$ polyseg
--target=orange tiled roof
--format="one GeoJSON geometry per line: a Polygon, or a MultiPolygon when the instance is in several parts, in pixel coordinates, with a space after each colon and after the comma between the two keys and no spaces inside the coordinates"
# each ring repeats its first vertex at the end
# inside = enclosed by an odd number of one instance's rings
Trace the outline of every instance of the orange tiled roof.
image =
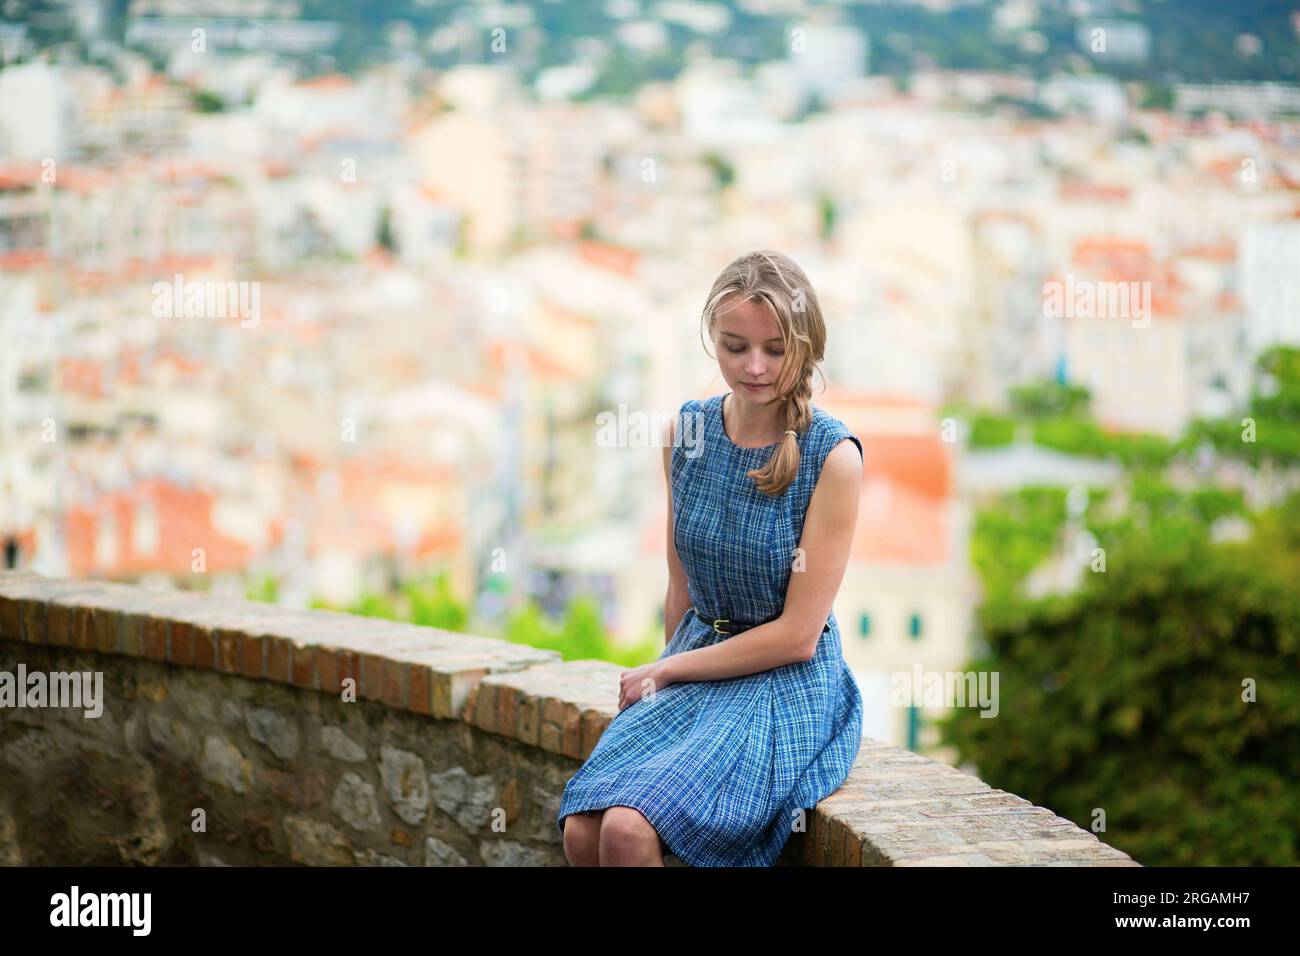
{"type": "Polygon", "coordinates": [[[851,556],[853,560],[864,563],[941,564],[949,558],[949,509],[946,501],[917,491],[913,486],[878,475],[865,476],[851,556]]]}
{"type": "Polygon", "coordinates": [[[945,499],[952,493],[952,461],[949,449],[937,434],[869,434],[858,436],[863,445],[864,465],[864,484],[878,478],[909,488],[917,494],[936,499],[945,499]]]}
{"type": "Polygon", "coordinates": [[[1133,269],[1146,267],[1151,257],[1149,244],[1142,240],[1097,237],[1081,239],[1075,243],[1072,255],[1073,260],[1082,266],[1096,268],[1122,266],[1133,269]]]}
{"type": "Polygon", "coordinates": [[[543,298],[541,303],[547,314],[586,327],[594,327],[599,324],[597,320],[589,315],[571,310],[550,300],[543,298]]]}
{"type": "Polygon", "coordinates": [[[347,459],[339,463],[338,469],[347,491],[368,495],[374,490],[374,486],[389,482],[407,482],[419,484],[446,484],[458,481],[458,470],[453,466],[410,459],[391,454],[369,456],[347,459]]]}
{"type": "Polygon", "coordinates": [[[500,402],[504,398],[502,386],[497,382],[468,381],[460,384],[460,387],[467,391],[495,402],[500,402]]]}
{"type": "Polygon", "coordinates": [[[1206,259],[1223,262],[1234,262],[1237,257],[1237,245],[1235,239],[1226,239],[1217,243],[1204,243],[1190,246],[1180,251],[1182,256],[1206,259]]]}
{"type": "Polygon", "coordinates": [[[346,75],[337,74],[328,74],[300,81],[295,84],[297,88],[324,91],[330,91],[354,87],[354,81],[346,75]]]}
{"type": "Polygon", "coordinates": [[[8,191],[31,188],[41,181],[40,168],[33,164],[12,162],[0,166],[0,191],[8,191]]]}
{"type": "Polygon", "coordinates": [[[18,250],[0,253],[0,270],[11,271],[25,271],[46,264],[49,260],[45,252],[38,250],[18,250]]]}
{"type": "Polygon", "coordinates": [[[104,366],[102,362],[92,359],[76,357],[66,357],[58,360],[56,372],[57,388],[63,392],[83,395],[90,398],[100,398],[105,394],[104,385],[104,366]]]}
{"type": "MultiPolygon", "coordinates": [[[[356,555],[396,554],[400,549],[396,530],[387,515],[376,509],[359,507],[355,501],[313,502],[308,550],[313,555],[333,551],[356,555]]],[[[419,558],[443,556],[456,553],[464,546],[463,537],[458,527],[423,527],[411,547],[411,554],[419,558]]]]}
{"type": "MultiPolygon", "coordinates": [[[[344,460],[335,466],[339,481],[338,494],[332,497],[319,496],[308,490],[310,519],[308,551],[313,555],[326,551],[340,551],[355,555],[394,554],[398,552],[400,539],[392,514],[379,505],[387,489],[402,485],[449,485],[460,481],[456,469],[448,466],[414,461],[393,455],[344,460]]],[[[425,525],[417,529],[411,550],[416,557],[438,556],[456,552],[464,544],[461,529],[453,524],[425,525]]]]}
{"type": "Polygon", "coordinates": [[[204,363],[194,361],[174,349],[165,349],[157,355],[154,361],[155,366],[170,366],[181,380],[193,380],[200,376],[206,366],[204,363]]]}
{"type": "MultiPolygon", "coordinates": [[[[525,370],[530,376],[544,382],[576,382],[582,380],[582,375],[553,359],[546,353],[531,345],[523,345],[525,370]]],[[[509,358],[507,354],[508,345],[504,340],[497,338],[489,341],[485,346],[486,358],[493,371],[498,374],[506,371],[509,358]]]]}
{"type": "Polygon", "coordinates": [[[54,185],[56,189],[67,190],[85,195],[89,195],[110,189],[114,185],[115,177],[112,172],[103,169],[88,167],[71,167],[67,165],[59,165],[57,169],[54,185]]]}
{"type": "MultiPolygon", "coordinates": [[[[1178,298],[1187,288],[1179,277],[1174,261],[1154,261],[1147,243],[1141,240],[1106,238],[1087,238],[1075,243],[1071,264],[1091,273],[1090,278],[1107,282],[1151,282],[1151,308],[1154,316],[1177,317],[1183,312],[1178,298]]],[[[1213,246],[1206,245],[1198,250],[1207,256],[1218,258],[1228,254],[1227,245],[1213,246]]],[[[1063,282],[1061,276],[1053,276],[1054,281],[1063,282]]]]}
{"type": "Polygon", "coordinates": [[[295,171],[295,167],[288,163],[280,160],[269,159],[261,161],[261,167],[265,176],[272,179],[286,177],[292,175],[295,171]]]}
{"type": "Polygon", "coordinates": [[[1225,290],[1216,297],[1215,304],[1217,310],[1221,312],[1237,312],[1243,310],[1243,304],[1240,298],[1230,291],[1225,290]]]}
{"type": "Polygon", "coordinates": [[[633,250],[612,244],[589,240],[577,243],[581,260],[626,276],[631,276],[636,273],[641,254],[633,250]]]}
{"type": "Polygon", "coordinates": [[[163,479],[148,479],[125,491],[104,494],[91,503],[70,508],[64,516],[70,572],[73,577],[130,575],[159,571],[182,575],[190,574],[193,561],[192,548],[204,548],[207,573],[245,568],[251,556],[251,550],[241,542],[225,537],[214,526],[211,519],[214,497],[205,491],[184,487],[163,479]],[[158,521],[157,552],[150,554],[136,552],[133,529],[138,509],[147,501],[152,502],[158,521]],[[108,567],[99,566],[95,560],[95,542],[102,526],[111,519],[116,519],[116,558],[108,567]]]}
{"type": "Polygon", "coordinates": [[[1063,200],[1086,202],[1115,203],[1127,201],[1130,195],[1130,188],[1120,185],[1110,185],[1074,180],[1065,180],[1060,183],[1057,196],[1063,200]]]}

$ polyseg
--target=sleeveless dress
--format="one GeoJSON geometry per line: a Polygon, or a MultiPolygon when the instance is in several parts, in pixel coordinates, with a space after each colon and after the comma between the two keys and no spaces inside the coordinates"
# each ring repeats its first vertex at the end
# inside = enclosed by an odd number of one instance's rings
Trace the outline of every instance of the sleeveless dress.
{"type": "MultiPolygon", "coordinates": [[[[813,659],[734,678],[671,684],[619,711],[564,790],[556,822],[563,833],[565,815],[624,805],[640,810],[672,854],[689,866],[773,866],[793,830],[797,809],[810,810],[837,790],[849,775],[861,744],[863,706],[859,688],[842,655],[839,624],[831,611],[813,659]]],[[[731,638],[707,623],[719,618],[753,625],[780,615],[809,503],[827,453],[845,439],[862,444],[841,421],[813,405],[812,425],[797,438],[801,458],[796,479],[776,498],[761,493],[745,472],[766,463],[774,447],[746,448],[733,444],[723,428],[722,396],[684,402],[679,412],[670,466],[675,545],[687,579],[691,604],[659,659],[731,638]]]]}

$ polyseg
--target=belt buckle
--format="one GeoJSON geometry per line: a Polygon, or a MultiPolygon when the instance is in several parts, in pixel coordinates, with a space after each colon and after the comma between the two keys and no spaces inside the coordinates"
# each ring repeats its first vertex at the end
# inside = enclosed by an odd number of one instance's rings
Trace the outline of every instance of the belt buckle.
{"type": "Polygon", "coordinates": [[[716,634],[730,634],[730,632],[724,630],[719,627],[720,624],[726,623],[730,623],[730,619],[717,619],[713,621],[713,628],[716,634]]]}

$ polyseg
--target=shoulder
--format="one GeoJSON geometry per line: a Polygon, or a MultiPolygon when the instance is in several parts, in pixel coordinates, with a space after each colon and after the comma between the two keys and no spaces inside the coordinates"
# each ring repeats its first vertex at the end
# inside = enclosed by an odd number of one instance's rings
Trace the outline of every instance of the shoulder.
{"type": "Polygon", "coordinates": [[[861,483],[864,467],[864,461],[854,439],[841,441],[832,447],[826,455],[820,473],[819,484],[827,484],[837,487],[855,488],[861,483]]]}
{"type": "Polygon", "coordinates": [[[830,467],[832,460],[855,463],[859,474],[864,461],[864,453],[861,441],[841,420],[820,408],[814,405],[813,421],[810,432],[814,439],[813,446],[814,452],[820,457],[825,456],[825,467],[830,467]]]}
{"type": "Polygon", "coordinates": [[[861,482],[864,469],[864,461],[858,439],[847,431],[840,437],[831,436],[824,445],[825,451],[819,478],[819,486],[828,484],[838,487],[857,487],[861,482]]]}
{"type": "Polygon", "coordinates": [[[676,413],[668,416],[663,425],[662,432],[664,438],[670,441],[680,428],[680,424],[685,416],[698,413],[704,403],[694,399],[686,399],[679,407],[676,413]]]}
{"type": "Polygon", "coordinates": [[[818,502],[816,508],[833,524],[851,525],[855,522],[864,470],[864,461],[859,440],[841,421],[823,412],[816,416],[810,431],[813,440],[810,444],[813,460],[810,487],[812,501],[818,502]]]}
{"type": "Polygon", "coordinates": [[[703,399],[705,400],[691,399],[687,399],[681,403],[677,415],[678,418],[688,414],[701,412],[704,408],[715,400],[715,398],[703,399]]]}

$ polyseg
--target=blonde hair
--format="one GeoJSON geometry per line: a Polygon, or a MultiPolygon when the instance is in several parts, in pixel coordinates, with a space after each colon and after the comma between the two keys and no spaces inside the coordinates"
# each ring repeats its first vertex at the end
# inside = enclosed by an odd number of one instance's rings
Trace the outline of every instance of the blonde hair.
{"type": "MultiPolygon", "coordinates": [[[[735,296],[741,301],[756,300],[766,305],[780,327],[784,346],[783,364],[776,384],[782,428],[804,434],[813,419],[811,380],[813,372],[824,357],[826,330],[817,297],[804,272],[787,255],[769,250],[757,250],[738,257],[722,270],[712,286],[702,314],[703,323],[711,340],[716,324],[718,307],[724,299],[735,296]]],[[[784,434],[764,467],[747,472],[763,493],[774,496],[782,493],[796,477],[801,459],[796,435],[784,434]]]]}

